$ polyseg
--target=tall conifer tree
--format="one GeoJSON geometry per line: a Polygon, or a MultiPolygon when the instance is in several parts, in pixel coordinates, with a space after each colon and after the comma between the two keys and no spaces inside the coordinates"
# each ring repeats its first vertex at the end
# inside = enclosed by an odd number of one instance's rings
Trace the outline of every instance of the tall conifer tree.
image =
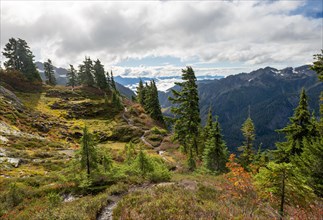
{"type": "Polygon", "coordinates": [[[203,154],[203,161],[204,167],[211,171],[216,172],[221,172],[225,170],[225,163],[226,165],[228,155],[226,146],[222,136],[221,131],[220,125],[218,121],[218,118],[216,118],[216,122],[212,122],[212,124],[208,130],[208,135],[206,141],[206,145],[203,154]]]}
{"type": "Polygon", "coordinates": [[[289,162],[291,157],[296,155],[299,156],[303,151],[304,145],[302,140],[306,139],[310,141],[319,134],[313,130],[315,126],[311,119],[311,115],[308,109],[308,105],[307,96],[304,89],[302,89],[301,93],[298,107],[295,109],[294,114],[290,119],[290,123],[284,128],[277,131],[285,134],[287,140],[284,142],[277,143],[278,151],[276,151],[277,155],[279,161],[284,162],[289,162]]]}
{"type": "MultiPolygon", "coordinates": [[[[314,55],[314,56],[315,62],[314,60],[312,67],[311,65],[311,69],[315,71],[317,74],[318,78],[322,83],[323,81],[323,50],[321,50],[321,54],[318,54],[314,55]]],[[[320,98],[320,116],[319,131],[321,136],[323,136],[323,91],[321,91],[320,98]]]]}
{"type": "Polygon", "coordinates": [[[182,70],[182,82],[177,82],[176,85],[180,86],[181,90],[180,91],[172,90],[173,96],[170,100],[174,105],[171,110],[175,117],[175,122],[174,127],[175,137],[180,143],[184,147],[184,151],[190,153],[189,158],[192,159],[193,157],[193,150],[199,156],[197,139],[199,134],[198,133],[200,121],[199,106],[199,100],[197,87],[195,74],[191,66],[186,68],[182,70]]]}
{"type": "Polygon", "coordinates": [[[315,62],[314,60],[312,67],[311,65],[311,69],[315,71],[317,74],[320,81],[323,81],[323,48],[321,51],[321,54],[318,54],[314,55],[314,56],[315,62]]]}
{"type": "Polygon", "coordinates": [[[4,66],[8,69],[18,70],[19,71],[25,75],[28,80],[33,81],[41,81],[41,79],[38,71],[34,62],[34,56],[31,51],[30,48],[25,40],[18,38],[19,39],[11,38],[10,38],[8,43],[6,44],[4,49],[3,54],[8,60],[4,62],[4,66]]]}
{"type": "Polygon", "coordinates": [[[152,118],[164,125],[165,124],[161,109],[159,102],[158,96],[158,92],[157,87],[154,80],[153,79],[150,83],[150,85],[147,89],[146,99],[145,102],[146,102],[145,109],[150,115],[152,118]]]}
{"type": "Polygon", "coordinates": [[[91,173],[91,170],[95,169],[97,166],[97,155],[95,147],[93,142],[92,137],[88,130],[86,126],[85,126],[83,130],[83,136],[81,139],[81,168],[86,170],[88,177],[91,173]]]}
{"type": "Polygon", "coordinates": [[[96,84],[100,89],[104,90],[108,89],[108,85],[107,80],[105,74],[104,66],[102,65],[100,60],[98,58],[94,63],[93,69],[94,71],[95,80],[96,84]]]}
{"type": "Polygon", "coordinates": [[[112,90],[111,79],[109,71],[106,72],[106,77],[108,89],[109,90],[111,91],[112,90]]]}
{"type": "Polygon", "coordinates": [[[81,84],[91,87],[93,87],[95,84],[93,76],[93,63],[90,57],[85,57],[85,59],[81,65],[79,67],[79,75],[81,84]]]}
{"type": "Polygon", "coordinates": [[[117,91],[116,84],[114,80],[114,78],[112,70],[111,71],[110,77],[111,81],[111,88],[115,91],[117,91]]]}
{"type": "Polygon", "coordinates": [[[139,84],[137,88],[137,99],[138,103],[142,105],[143,107],[144,105],[144,101],[143,92],[144,88],[142,80],[140,78],[139,84]]]}
{"type": "Polygon", "coordinates": [[[255,128],[252,120],[250,116],[249,114],[249,116],[243,124],[241,130],[243,135],[245,139],[244,143],[243,141],[243,146],[242,146],[238,149],[242,152],[239,157],[241,165],[245,168],[253,161],[255,153],[254,154],[253,143],[255,139],[255,128]]]}
{"type": "Polygon", "coordinates": [[[67,86],[71,86],[73,88],[78,85],[78,79],[77,72],[74,68],[73,65],[70,65],[70,67],[67,72],[66,77],[67,75],[67,86]]]}
{"type": "Polygon", "coordinates": [[[44,71],[46,79],[46,83],[50,85],[56,85],[56,80],[54,72],[54,69],[52,63],[50,59],[48,59],[48,61],[44,63],[44,71]]]}
{"type": "MultiPolygon", "coordinates": [[[[303,140],[304,148],[300,158],[296,157],[294,160],[301,168],[302,172],[307,176],[308,183],[314,190],[314,191],[318,196],[323,197],[323,168],[322,170],[323,164],[323,92],[321,92],[320,99],[321,102],[320,107],[320,121],[321,122],[317,123],[313,115],[311,122],[313,126],[311,134],[317,137],[313,137],[309,140],[303,140]]],[[[315,60],[310,68],[316,72],[319,80],[323,82],[323,49],[320,54],[313,55],[315,60]]]]}
{"type": "Polygon", "coordinates": [[[212,129],[213,121],[212,110],[210,106],[209,109],[207,117],[207,120],[203,130],[204,135],[203,135],[205,139],[205,140],[209,139],[209,136],[210,132],[208,132],[212,129]]]}

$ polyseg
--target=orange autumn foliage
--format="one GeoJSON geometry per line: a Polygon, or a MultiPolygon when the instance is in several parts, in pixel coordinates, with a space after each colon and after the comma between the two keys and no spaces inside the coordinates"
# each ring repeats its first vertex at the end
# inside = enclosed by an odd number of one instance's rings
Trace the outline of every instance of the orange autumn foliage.
{"type": "Polygon", "coordinates": [[[250,193],[255,192],[254,187],[252,183],[252,178],[251,174],[246,171],[241,165],[235,162],[235,154],[231,154],[229,158],[229,162],[226,163],[226,167],[232,172],[230,172],[224,176],[228,181],[228,186],[227,190],[229,190],[234,197],[241,198],[247,194],[252,194],[250,193]]]}

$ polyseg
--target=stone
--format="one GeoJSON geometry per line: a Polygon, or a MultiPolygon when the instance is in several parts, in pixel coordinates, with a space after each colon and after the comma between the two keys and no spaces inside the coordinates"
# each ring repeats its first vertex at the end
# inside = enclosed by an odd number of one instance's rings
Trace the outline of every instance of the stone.
{"type": "Polygon", "coordinates": [[[8,156],[7,161],[8,163],[12,164],[15,168],[19,167],[19,166],[21,163],[22,162],[20,158],[9,158],[8,156]]]}
{"type": "Polygon", "coordinates": [[[19,112],[23,112],[24,108],[25,108],[23,104],[20,100],[14,93],[7,89],[2,86],[0,86],[0,95],[2,95],[6,98],[12,101],[12,103],[19,112]]]}

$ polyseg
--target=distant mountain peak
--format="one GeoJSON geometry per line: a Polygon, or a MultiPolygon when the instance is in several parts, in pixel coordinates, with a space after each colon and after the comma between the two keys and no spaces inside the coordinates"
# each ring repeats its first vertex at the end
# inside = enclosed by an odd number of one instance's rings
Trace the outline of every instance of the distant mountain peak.
{"type": "MultiPolygon", "coordinates": [[[[208,110],[211,104],[214,111],[214,115],[218,115],[223,131],[225,139],[232,151],[242,144],[241,126],[248,114],[249,104],[251,108],[251,116],[255,124],[257,135],[256,140],[257,144],[263,144],[265,148],[273,147],[275,142],[280,138],[275,130],[284,127],[288,122],[288,118],[292,116],[293,110],[297,105],[300,89],[305,88],[310,101],[309,104],[311,109],[314,109],[316,113],[319,108],[318,102],[320,93],[323,89],[323,84],[319,82],[315,73],[307,65],[294,68],[290,67],[279,69],[268,67],[258,69],[249,73],[242,73],[235,75],[231,75],[225,78],[217,80],[213,80],[203,83],[198,83],[200,102],[200,109],[202,120],[205,121],[208,110]]],[[[171,104],[168,99],[172,92],[159,92],[160,104],[166,110],[164,114],[169,115],[169,111],[171,104]]],[[[179,90],[178,86],[172,89],[179,90]]]]}

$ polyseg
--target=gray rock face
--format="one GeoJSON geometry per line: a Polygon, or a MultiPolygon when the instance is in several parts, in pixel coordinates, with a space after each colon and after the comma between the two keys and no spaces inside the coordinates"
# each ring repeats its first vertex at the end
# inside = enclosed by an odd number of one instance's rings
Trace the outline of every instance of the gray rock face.
{"type": "Polygon", "coordinates": [[[12,164],[15,168],[19,167],[20,163],[21,165],[22,160],[19,158],[9,158],[8,156],[7,161],[8,163],[12,164]]]}
{"type": "Polygon", "coordinates": [[[13,105],[15,106],[18,111],[22,112],[24,110],[24,106],[22,102],[20,100],[14,93],[7,89],[1,86],[0,87],[0,95],[1,95],[6,98],[10,100],[13,105]]]}
{"type": "Polygon", "coordinates": [[[13,127],[2,121],[0,121],[0,135],[7,135],[19,137],[33,138],[40,139],[44,139],[44,138],[37,135],[30,134],[28,133],[22,132],[18,129],[13,127]]]}

